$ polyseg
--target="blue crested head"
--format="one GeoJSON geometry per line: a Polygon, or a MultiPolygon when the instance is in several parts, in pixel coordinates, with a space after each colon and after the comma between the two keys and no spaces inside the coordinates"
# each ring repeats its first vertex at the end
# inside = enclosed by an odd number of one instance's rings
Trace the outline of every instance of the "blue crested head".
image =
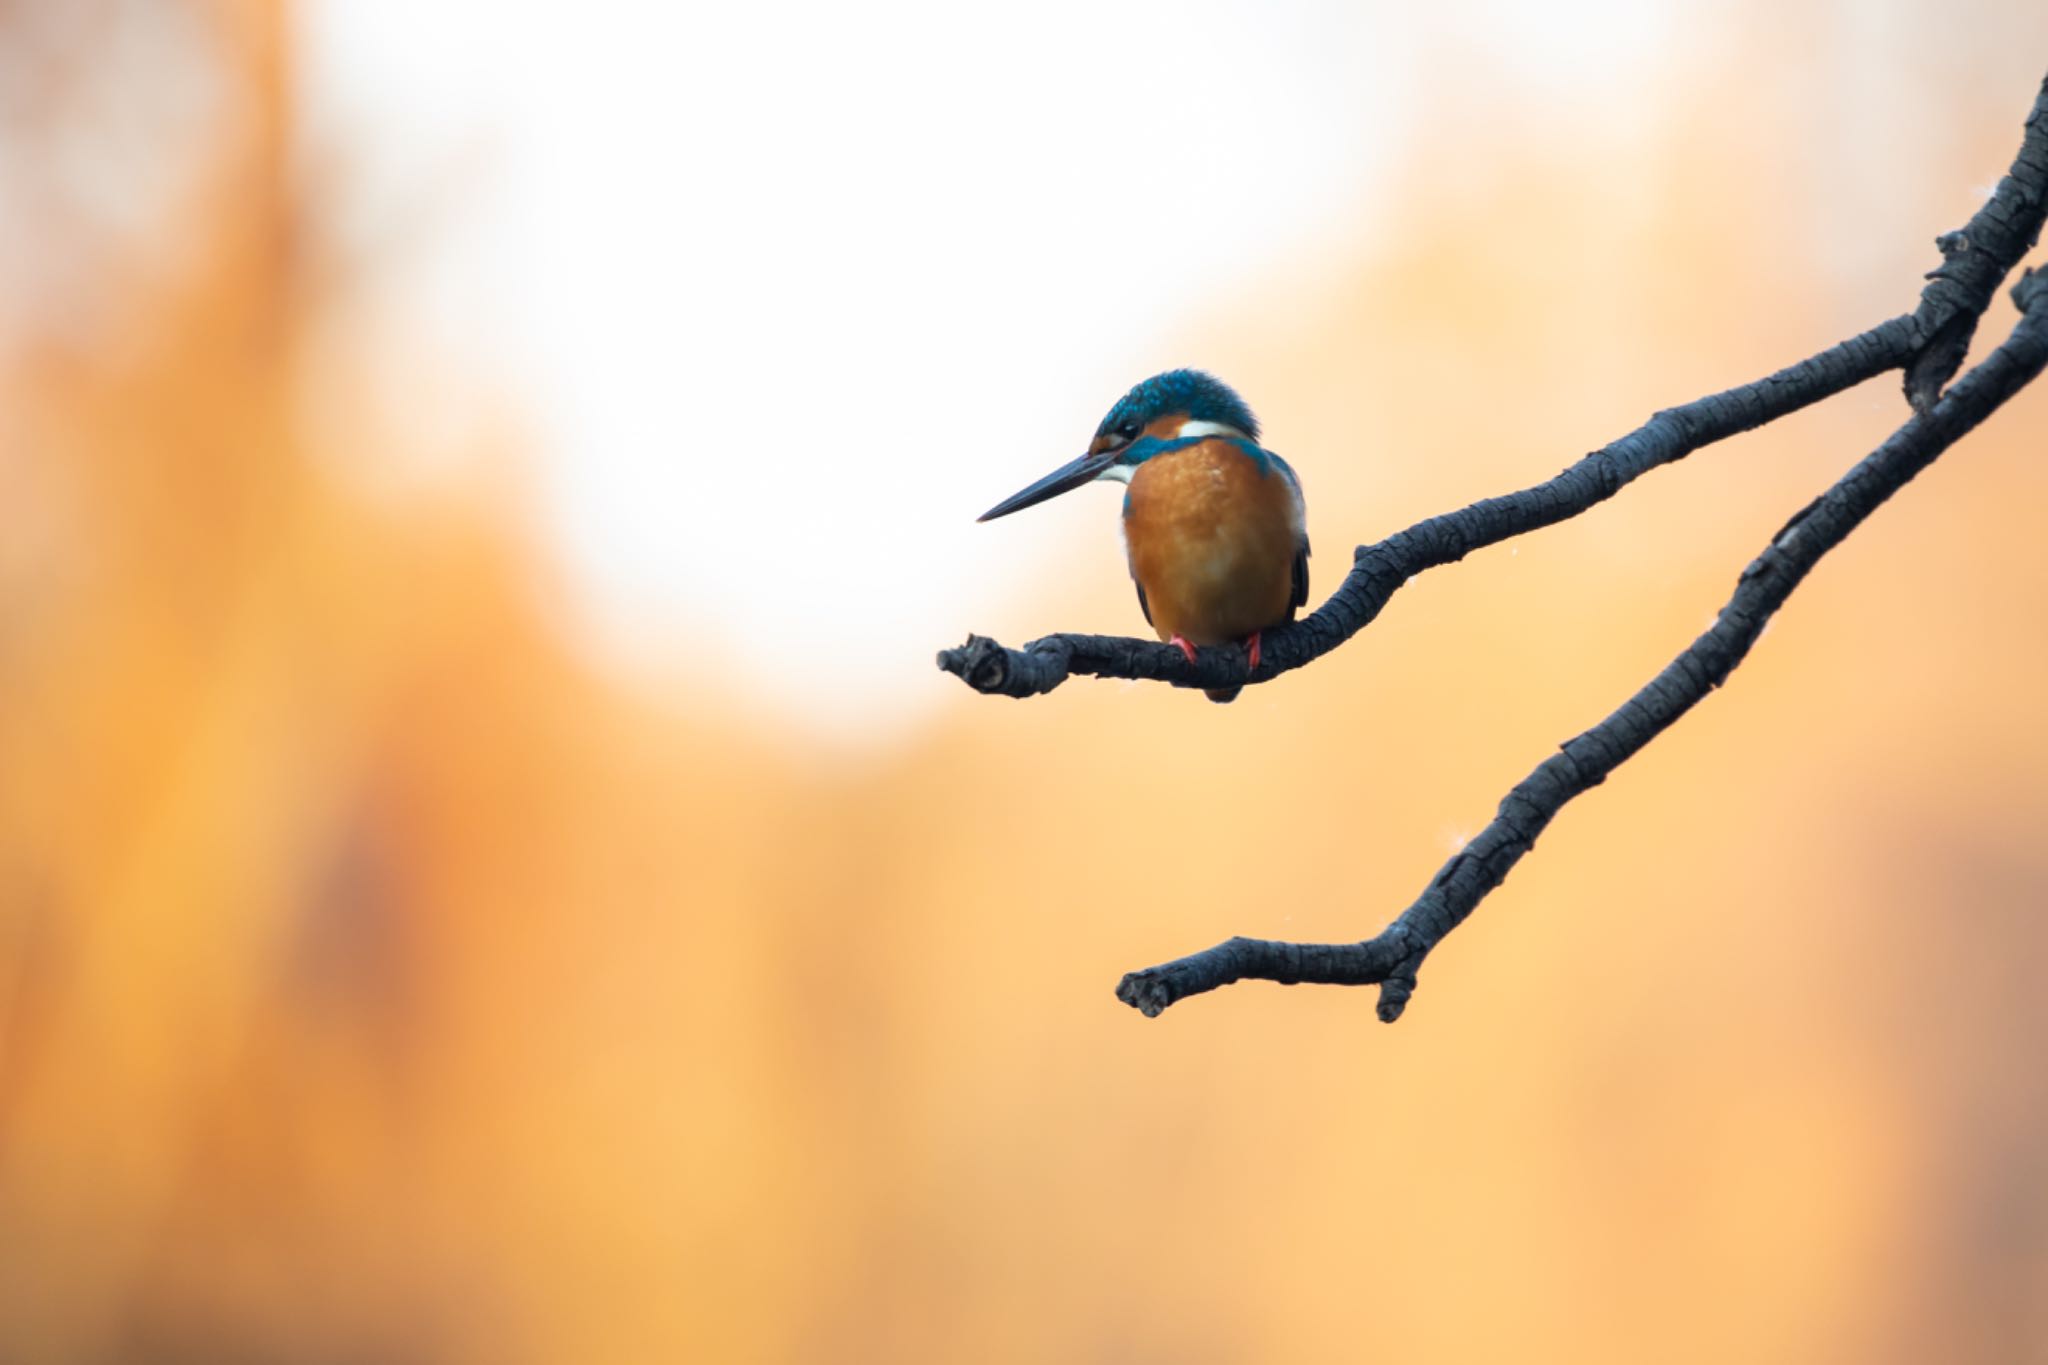
{"type": "Polygon", "coordinates": [[[1249,408],[1227,385],[1200,370],[1178,369],[1154,376],[1133,387],[1104,417],[1087,452],[1000,503],[978,518],[983,521],[1005,516],[1100,478],[1128,483],[1141,463],[1161,452],[1191,445],[1212,437],[1240,437],[1263,474],[1275,459],[1257,447],[1258,423],[1249,408]],[[1146,436],[1146,429],[1161,418],[1181,418],[1167,429],[1146,436]],[[1203,424],[1204,430],[1186,430],[1192,424],[1203,424]]]}
{"type": "Polygon", "coordinates": [[[1257,420],[1243,400],[1226,384],[1205,372],[1191,369],[1178,369],[1158,374],[1137,384],[1109,411],[1095,433],[1099,444],[1107,439],[1126,443],[1136,438],[1148,424],[1163,416],[1184,413],[1189,421],[1213,423],[1233,429],[1256,441],[1259,431],[1257,420]]]}

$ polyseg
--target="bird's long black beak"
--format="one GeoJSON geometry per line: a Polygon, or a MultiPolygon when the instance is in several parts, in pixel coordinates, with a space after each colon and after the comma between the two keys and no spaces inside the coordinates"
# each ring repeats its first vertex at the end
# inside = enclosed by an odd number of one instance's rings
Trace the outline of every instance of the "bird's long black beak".
{"type": "Polygon", "coordinates": [[[1037,504],[1094,480],[1117,459],[1117,452],[1113,450],[1087,453],[1068,463],[994,506],[977,518],[977,522],[985,522],[1037,504]]]}

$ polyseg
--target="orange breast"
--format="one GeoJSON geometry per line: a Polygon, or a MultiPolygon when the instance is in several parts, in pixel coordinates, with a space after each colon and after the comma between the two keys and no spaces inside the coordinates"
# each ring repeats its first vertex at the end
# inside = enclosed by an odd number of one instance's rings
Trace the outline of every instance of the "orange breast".
{"type": "Polygon", "coordinates": [[[1222,644],[1292,619],[1293,564],[1300,535],[1299,509],[1291,482],[1277,469],[1265,470],[1231,441],[1214,439],[1151,458],[1139,466],[1130,484],[1124,522],[1131,572],[1146,595],[1154,627],[1162,640],[1178,633],[1196,645],[1222,644]]]}

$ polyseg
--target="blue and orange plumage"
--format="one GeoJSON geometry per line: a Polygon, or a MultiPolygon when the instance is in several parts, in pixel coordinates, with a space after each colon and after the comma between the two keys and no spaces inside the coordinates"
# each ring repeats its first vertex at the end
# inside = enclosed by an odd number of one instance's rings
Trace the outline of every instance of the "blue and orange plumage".
{"type": "MultiPolygon", "coordinates": [[[[1258,444],[1258,422],[1244,402],[1223,383],[1197,370],[1174,370],[1139,383],[1103,418],[1087,453],[989,510],[980,520],[1006,515],[1096,479],[1125,481],[1124,526],[1129,562],[1141,608],[1161,639],[1177,644],[1192,662],[1197,647],[1244,641],[1250,668],[1258,666],[1261,632],[1289,620],[1306,603],[1308,543],[1300,482],[1286,462],[1258,444]]],[[[1230,702],[1242,687],[1206,690],[1212,701],[1230,702]]]]}

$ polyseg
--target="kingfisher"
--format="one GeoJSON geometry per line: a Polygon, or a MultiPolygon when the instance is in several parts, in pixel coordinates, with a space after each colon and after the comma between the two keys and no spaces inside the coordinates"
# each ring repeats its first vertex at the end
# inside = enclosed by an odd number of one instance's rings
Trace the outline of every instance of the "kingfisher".
{"type": "MultiPolygon", "coordinates": [[[[1145,379],[1117,401],[1098,426],[1087,452],[996,505],[977,519],[985,522],[1032,506],[1095,480],[1124,482],[1123,522],[1128,560],[1141,610],[1161,640],[1174,644],[1194,664],[1198,647],[1242,643],[1250,671],[1259,667],[1262,632],[1291,620],[1307,600],[1309,545],[1300,480],[1285,460],[1259,445],[1259,424],[1246,403],[1222,381],[1196,369],[1176,369],[1145,379]]],[[[1230,702],[1243,684],[1204,691],[1212,702],[1230,702]]]]}

